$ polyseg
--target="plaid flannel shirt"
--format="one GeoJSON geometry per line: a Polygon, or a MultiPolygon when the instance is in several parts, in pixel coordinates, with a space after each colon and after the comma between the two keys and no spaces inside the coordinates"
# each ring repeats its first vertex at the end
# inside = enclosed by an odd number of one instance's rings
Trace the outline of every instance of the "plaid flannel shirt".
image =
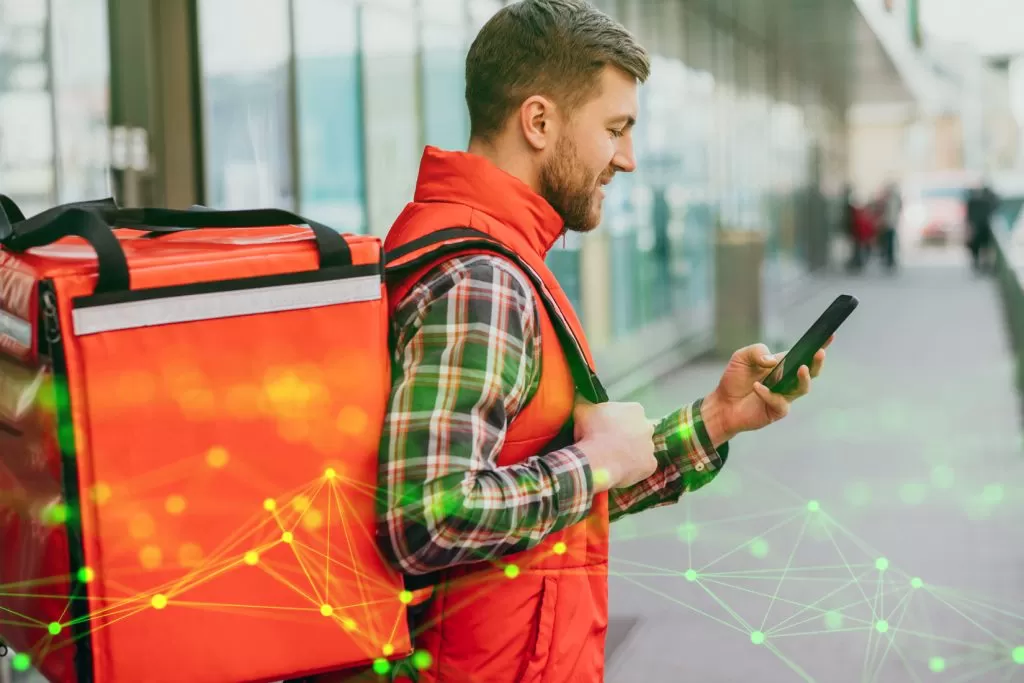
{"type": "MultiPolygon", "coordinates": [[[[382,546],[392,562],[407,574],[423,574],[458,564],[486,560],[533,547],[552,532],[583,520],[589,514],[594,493],[591,468],[584,453],[575,446],[537,455],[505,468],[496,465],[508,427],[539,387],[538,311],[528,279],[511,263],[490,255],[459,256],[434,269],[399,302],[394,317],[393,383],[381,446],[382,500],[377,524],[382,546]]],[[[726,460],[728,447],[713,448],[701,418],[701,400],[661,418],[654,432],[655,452],[660,466],[651,477],[630,487],[609,491],[610,519],[677,501],[685,491],[695,490],[712,480],[726,460]]]]}

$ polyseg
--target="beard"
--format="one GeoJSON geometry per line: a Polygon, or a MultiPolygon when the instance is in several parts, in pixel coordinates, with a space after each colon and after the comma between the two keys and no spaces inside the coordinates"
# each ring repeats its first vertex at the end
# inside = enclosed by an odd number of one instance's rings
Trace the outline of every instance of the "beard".
{"type": "Polygon", "coordinates": [[[561,137],[556,144],[553,157],[541,170],[539,179],[541,194],[562,218],[568,230],[584,233],[594,230],[599,224],[601,217],[601,199],[597,192],[602,180],[610,180],[613,171],[596,174],[590,173],[580,160],[575,144],[566,137],[561,137]]]}

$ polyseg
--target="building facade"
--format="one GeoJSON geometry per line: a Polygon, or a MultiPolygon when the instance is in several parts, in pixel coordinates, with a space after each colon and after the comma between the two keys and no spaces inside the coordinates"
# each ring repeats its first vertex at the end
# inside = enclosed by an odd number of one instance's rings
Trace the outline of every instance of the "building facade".
{"type": "MultiPolygon", "coordinates": [[[[464,150],[470,129],[464,99],[464,58],[475,33],[503,3],[494,0],[0,0],[0,190],[34,212],[59,202],[115,194],[122,204],[207,205],[219,208],[273,206],[291,209],[345,232],[383,234],[411,196],[423,145],[464,150]]],[[[824,267],[848,165],[845,113],[851,99],[840,78],[852,53],[856,10],[851,0],[643,0],[598,0],[597,5],[626,24],[653,53],[652,79],[641,89],[641,117],[635,133],[638,172],[619,176],[609,189],[603,228],[589,236],[568,235],[549,260],[576,305],[603,365],[626,372],[643,364],[656,338],[666,349],[685,339],[706,339],[714,325],[716,235],[723,230],[755,233],[765,242],[764,284],[769,297],[813,268],[824,267]]]]}

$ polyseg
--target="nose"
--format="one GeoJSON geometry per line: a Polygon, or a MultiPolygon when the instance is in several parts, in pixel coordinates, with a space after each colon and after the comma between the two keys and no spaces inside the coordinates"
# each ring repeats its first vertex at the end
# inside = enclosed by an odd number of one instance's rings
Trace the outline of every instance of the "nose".
{"type": "Polygon", "coordinates": [[[620,143],[612,160],[612,165],[617,171],[628,173],[635,171],[637,166],[633,150],[632,139],[627,136],[620,140],[620,143]]]}

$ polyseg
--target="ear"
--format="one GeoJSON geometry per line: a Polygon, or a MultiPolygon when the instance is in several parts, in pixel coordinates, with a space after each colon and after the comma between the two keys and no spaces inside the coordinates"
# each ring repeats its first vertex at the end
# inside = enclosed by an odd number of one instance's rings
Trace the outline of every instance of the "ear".
{"type": "Polygon", "coordinates": [[[533,148],[538,151],[546,149],[555,139],[558,124],[555,105],[551,100],[539,95],[534,95],[524,101],[519,110],[519,120],[520,128],[527,143],[533,148]]]}

